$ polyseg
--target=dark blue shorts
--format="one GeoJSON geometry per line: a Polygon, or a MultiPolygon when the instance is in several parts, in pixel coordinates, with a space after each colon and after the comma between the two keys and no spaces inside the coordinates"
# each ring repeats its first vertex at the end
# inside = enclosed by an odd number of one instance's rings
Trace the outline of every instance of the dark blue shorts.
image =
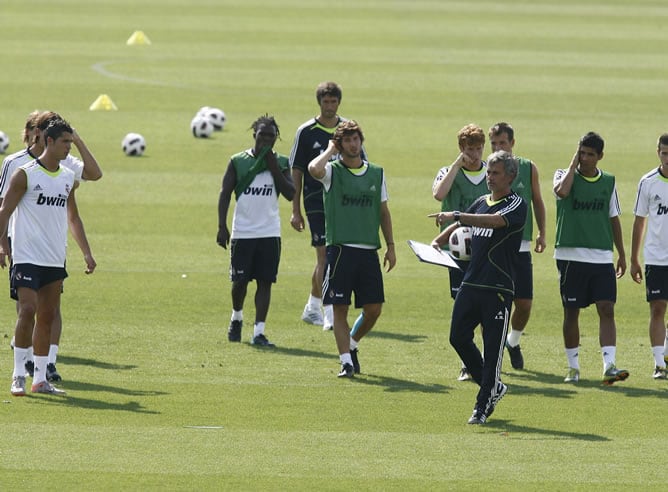
{"type": "Polygon", "coordinates": [[[515,261],[514,266],[515,270],[514,287],[514,299],[533,299],[533,285],[532,262],[531,252],[526,252],[519,252],[515,257],[515,261]]]}
{"type": "Polygon", "coordinates": [[[326,242],[325,231],[325,216],[323,212],[307,212],[307,219],[311,236],[311,245],[314,247],[325,246],[326,242]]]}
{"type": "Polygon", "coordinates": [[[64,267],[48,267],[31,264],[22,263],[13,265],[11,271],[11,288],[18,292],[18,288],[27,288],[38,291],[45,286],[54,282],[59,282],[65,279],[68,275],[64,267]]]}
{"type": "Polygon", "coordinates": [[[247,281],[256,280],[276,282],[281,250],[281,237],[270,237],[268,238],[240,239],[233,239],[230,243],[231,258],[230,273],[230,278],[233,282],[240,281],[247,281]]]}
{"type": "Polygon", "coordinates": [[[648,302],[656,300],[668,300],[668,266],[645,265],[646,298],[648,302]]]}
{"type": "Polygon", "coordinates": [[[560,278],[560,292],[563,306],[573,308],[583,308],[598,301],[607,301],[616,302],[617,286],[615,269],[613,264],[598,264],[561,260],[556,260],[560,278]]]}
{"type": "Polygon", "coordinates": [[[355,295],[355,307],[360,308],[368,304],[384,303],[384,289],[382,275],[377,250],[372,250],[336,245],[326,247],[327,264],[323,286],[323,304],[341,304],[350,305],[353,291],[355,295]]]}

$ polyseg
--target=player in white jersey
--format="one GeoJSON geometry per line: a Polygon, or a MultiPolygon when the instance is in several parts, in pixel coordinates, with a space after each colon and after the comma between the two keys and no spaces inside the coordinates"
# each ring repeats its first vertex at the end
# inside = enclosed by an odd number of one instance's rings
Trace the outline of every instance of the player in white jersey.
{"type": "MultiPolygon", "coordinates": [[[[11,176],[20,166],[34,159],[44,151],[44,144],[42,134],[50,122],[62,118],[57,113],[50,111],[34,111],[27,118],[23,132],[23,141],[27,148],[9,156],[4,160],[0,174],[0,205],[6,193],[11,176]]],[[[95,158],[74,128],[73,131],[73,142],[79,152],[81,159],[69,154],[60,162],[61,166],[71,169],[75,174],[75,181],[95,181],[101,178],[102,172],[95,158]]],[[[60,381],[61,377],[56,368],[56,362],[62,330],[62,318],[59,305],[52,329],[52,338],[50,342],[49,357],[49,362],[47,366],[47,380],[52,381],[60,381]]],[[[83,223],[78,213],[78,207],[74,207],[77,213],[70,218],[70,229],[85,258],[87,265],[96,265],[87,240],[83,223]]],[[[26,372],[32,377],[34,366],[30,334],[28,334],[25,343],[29,343],[26,364],[26,372]]],[[[11,240],[13,219],[11,218],[8,232],[11,246],[11,240]]],[[[17,299],[15,290],[10,285],[10,298],[17,299]]],[[[13,336],[12,347],[16,344],[13,336]]]]}
{"type": "MultiPolygon", "coordinates": [[[[65,267],[68,217],[75,213],[73,190],[77,185],[73,172],[59,164],[69,153],[73,140],[73,130],[65,120],[56,120],[51,122],[43,134],[45,149],[36,160],[23,166],[13,174],[7,191],[0,207],[0,231],[6,230],[12,213],[16,212],[14,230],[12,255],[14,260],[12,280],[18,296],[17,334],[33,333],[33,341],[35,365],[33,383],[31,389],[33,393],[64,394],[46,380],[51,328],[58,308],[63,279],[67,277],[65,267]]],[[[11,391],[14,396],[25,396],[25,376],[13,375],[11,391]]],[[[15,364],[14,373],[21,372],[27,349],[20,347],[18,338],[14,353],[15,364]]],[[[7,238],[4,234],[0,240],[0,266],[5,267],[9,246],[7,238]]]]}
{"type": "Polygon", "coordinates": [[[665,318],[668,301],[668,251],[665,247],[668,243],[668,133],[664,133],[658,138],[657,151],[660,163],[659,167],[647,173],[640,179],[634,209],[634,220],[632,234],[631,261],[631,276],[635,282],[641,283],[643,278],[639,255],[644,236],[644,246],[643,250],[646,290],[646,296],[650,310],[649,333],[655,367],[653,375],[654,379],[667,379],[666,363],[668,352],[668,333],[666,329],[665,318]]]}
{"type": "Polygon", "coordinates": [[[240,343],[243,320],[243,308],[249,281],[256,280],[255,309],[255,321],[251,344],[261,347],[274,347],[265,336],[265,324],[270,304],[272,283],[276,282],[281,250],[280,223],[278,200],[281,194],[289,201],[294,198],[295,188],[290,173],[288,158],[273,151],[273,147],[279,135],[278,125],[272,116],[265,115],[257,119],[252,126],[255,143],[253,148],[233,155],[224,174],[218,204],[219,226],[217,236],[217,244],[225,249],[230,244],[231,257],[230,276],[232,283],[232,315],[228,331],[228,341],[240,343]],[[227,225],[227,216],[233,192],[236,197],[231,235],[227,225]]]}

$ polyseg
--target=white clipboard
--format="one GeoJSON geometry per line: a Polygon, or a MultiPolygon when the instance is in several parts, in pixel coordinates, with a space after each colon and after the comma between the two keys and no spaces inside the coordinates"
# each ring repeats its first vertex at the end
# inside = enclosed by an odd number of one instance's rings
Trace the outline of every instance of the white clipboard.
{"type": "Polygon", "coordinates": [[[430,245],[412,240],[408,240],[407,243],[420,261],[450,268],[455,268],[461,270],[459,266],[447,251],[438,250],[430,245]]]}

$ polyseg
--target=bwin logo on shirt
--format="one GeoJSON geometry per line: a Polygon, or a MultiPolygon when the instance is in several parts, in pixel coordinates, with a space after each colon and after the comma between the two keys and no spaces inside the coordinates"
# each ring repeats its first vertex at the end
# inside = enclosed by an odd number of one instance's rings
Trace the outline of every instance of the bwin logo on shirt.
{"type": "Polygon", "coordinates": [[[65,207],[67,202],[67,196],[60,194],[57,196],[46,196],[42,193],[40,193],[37,199],[37,205],[41,205],[61,207],[65,207]]]}
{"type": "Polygon", "coordinates": [[[660,203],[658,205],[657,211],[657,215],[667,215],[668,213],[668,206],[665,206],[660,203]]]}
{"type": "Polygon", "coordinates": [[[473,227],[472,230],[472,235],[474,236],[487,237],[491,237],[493,233],[493,229],[491,228],[477,227],[473,227]]]}
{"type": "Polygon", "coordinates": [[[249,187],[245,190],[244,194],[248,195],[261,196],[273,196],[273,185],[267,184],[262,187],[249,187]]]}

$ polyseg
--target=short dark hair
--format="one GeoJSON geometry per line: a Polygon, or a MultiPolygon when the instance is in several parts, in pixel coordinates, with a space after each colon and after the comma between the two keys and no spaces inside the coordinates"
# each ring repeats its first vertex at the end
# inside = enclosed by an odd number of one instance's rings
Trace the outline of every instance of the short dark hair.
{"type": "Polygon", "coordinates": [[[54,141],[60,137],[64,133],[73,133],[72,127],[64,119],[58,118],[51,121],[50,122],[44,131],[45,135],[45,146],[49,138],[53,139],[54,141]]]}
{"type": "Polygon", "coordinates": [[[661,145],[668,146],[668,133],[663,133],[659,138],[657,144],[657,148],[660,148],[661,145]]]}
{"type": "Polygon", "coordinates": [[[255,133],[258,129],[260,125],[266,125],[273,126],[276,130],[277,137],[280,137],[280,132],[279,127],[274,117],[267,114],[264,115],[255,120],[252,124],[250,128],[255,133]]]}
{"type": "Polygon", "coordinates": [[[354,120],[348,120],[338,125],[332,139],[335,143],[338,149],[340,149],[341,143],[344,137],[357,133],[359,134],[360,140],[363,144],[364,138],[362,130],[358,123],[354,120]]]}
{"type": "Polygon", "coordinates": [[[604,141],[602,137],[597,133],[590,131],[581,138],[578,145],[589,147],[595,150],[599,154],[603,153],[604,145],[604,141]]]}
{"type": "Polygon", "coordinates": [[[514,139],[514,130],[512,126],[508,123],[504,122],[499,122],[492,126],[489,130],[489,137],[496,136],[502,133],[506,133],[510,142],[514,139]]]}
{"type": "Polygon", "coordinates": [[[37,129],[44,131],[49,125],[53,121],[57,119],[63,119],[58,113],[51,111],[42,111],[37,117],[35,123],[37,129]]]}
{"type": "Polygon", "coordinates": [[[328,96],[336,97],[340,102],[342,98],[342,91],[340,86],[335,82],[328,81],[326,82],[321,82],[317,87],[316,92],[316,96],[318,104],[320,104],[323,97],[328,96]]]}

